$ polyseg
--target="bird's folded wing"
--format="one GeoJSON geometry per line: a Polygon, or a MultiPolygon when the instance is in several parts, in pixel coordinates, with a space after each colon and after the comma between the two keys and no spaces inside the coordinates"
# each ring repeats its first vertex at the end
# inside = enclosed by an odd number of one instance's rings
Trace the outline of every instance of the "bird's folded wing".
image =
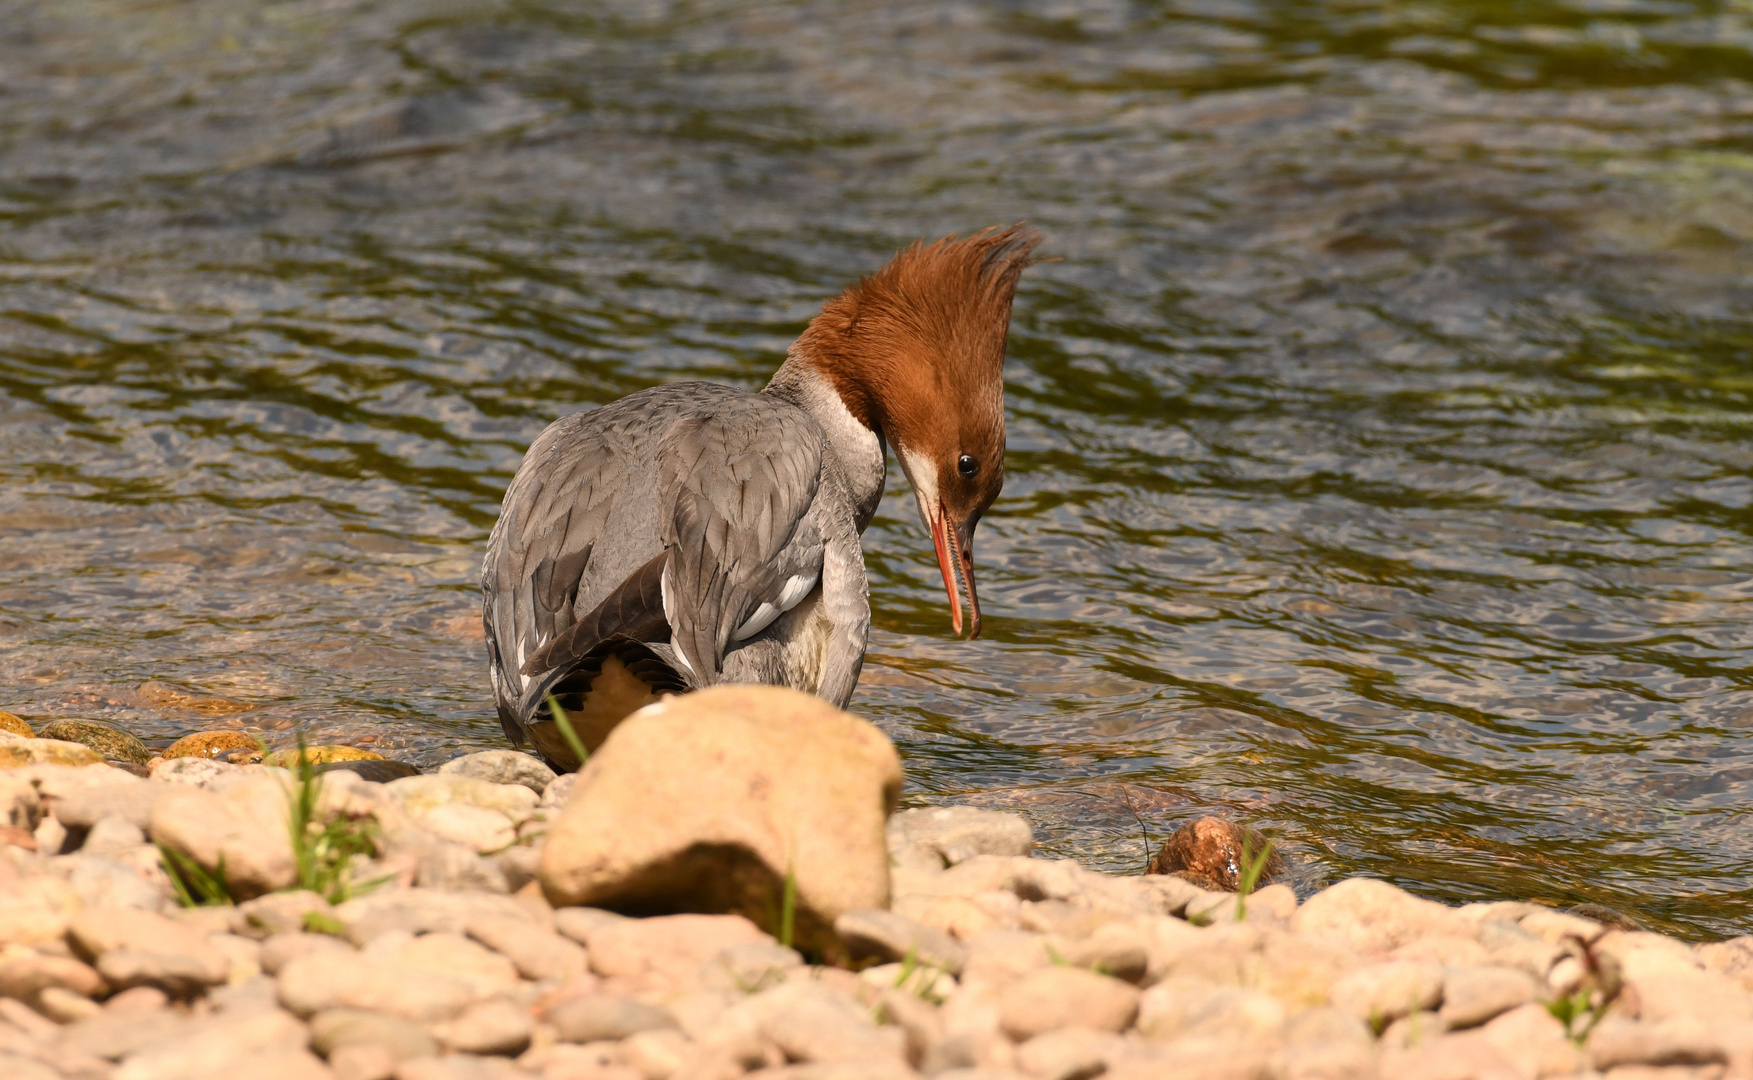
{"type": "Polygon", "coordinates": [[[721,670],[723,653],[733,637],[749,637],[812,590],[821,575],[823,544],[816,499],[822,468],[820,433],[806,415],[790,407],[756,398],[701,416],[681,420],[668,431],[659,454],[660,490],[672,494],[673,500],[663,539],[670,558],[662,579],[664,607],[676,651],[702,685],[714,683],[721,670]]]}
{"type": "Polygon", "coordinates": [[[555,425],[530,449],[528,458],[554,467],[521,470],[506,498],[483,562],[484,619],[494,681],[502,716],[519,705],[527,687],[526,662],[544,646],[573,627],[581,613],[574,610],[580,587],[630,469],[638,467],[582,417],[555,425]]]}

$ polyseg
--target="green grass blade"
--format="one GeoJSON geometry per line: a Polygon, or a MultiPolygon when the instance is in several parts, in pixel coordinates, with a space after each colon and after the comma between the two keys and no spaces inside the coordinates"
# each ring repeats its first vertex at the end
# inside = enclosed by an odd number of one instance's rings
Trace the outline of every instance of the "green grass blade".
{"type": "Polygon", "coordinates": [[[561,706],[553,694],[548,694],[547,701],[551,715],[561,734],[578,759],[580,770],[588,759],[589,755],[581,739],[576,732],[566,712],[561,706]]]}
{"type": "Polygon", "coordinates": [[[783,884],[781,913],[778,940],[783,947],[792,948],[794,939],[797,892],[797,882],[794,864],[788,860],[788,867],[783,884]]]}

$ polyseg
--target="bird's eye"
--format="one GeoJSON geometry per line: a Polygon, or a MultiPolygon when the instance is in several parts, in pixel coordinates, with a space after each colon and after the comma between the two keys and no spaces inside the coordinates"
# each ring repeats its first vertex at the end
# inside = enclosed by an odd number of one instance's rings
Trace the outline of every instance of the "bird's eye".
{"type": "Polygon", "coordinates": [[[972,478],[978,471],[979,463],[973,456],[964,454],[959,457],[957,464],[958,471],[964,478],[972,478]]]}

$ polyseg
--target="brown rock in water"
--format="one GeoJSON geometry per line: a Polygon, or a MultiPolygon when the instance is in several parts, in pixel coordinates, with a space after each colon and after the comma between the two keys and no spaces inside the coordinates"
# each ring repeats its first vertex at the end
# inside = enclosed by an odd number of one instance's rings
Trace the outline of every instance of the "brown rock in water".
{"type": "Polygon", "coordinates": [[[256,737],[242,731],[221,730],[202,732],[182,737],[161,753],[163,758],[196,757],[214,759],[224,758],[235,752],[258,752],[260,747],[256,737]]]}
{"type": "Polygon", "coordinates": [[[895,748],[876,727],[798,691],[766,686],[720,686],[648,706],[618,725],[580,773],[574,792],[546,844],[539,875],[545,893],[555,906],[586,904],[645,914],[668,912],[736,912],[771,930],[789,875],[796,884],[796,942],[806,950],[835,950],[834,920],[848,911],[889,906],[889,865],[884,826],[898,799],[902,772],[895,748]]]}
{"type": "Polygon", "coordinates": [[[16,735],[26,738],[35,738],[35,733],[25,721],[11,713],[0,709],[0,733],[16,735]]]}
{"type": "MultiPolygon", "coordinates": [[[[1249,858],[1257,859],[1270,843],[1259,831],[1219,818],[1199,818],[1176,831],[1152,858],[1147,872],[1151,874],[1172,874],[1182,877],[1203,888],[1230,891],[1238,890],[1244,859],[1244,847],[1249,858]]],[[[1287,876],[1287,868],[1283,859],[1275,851],[1268,856],[1255,886],[1263,886],[1287,876]]]]}

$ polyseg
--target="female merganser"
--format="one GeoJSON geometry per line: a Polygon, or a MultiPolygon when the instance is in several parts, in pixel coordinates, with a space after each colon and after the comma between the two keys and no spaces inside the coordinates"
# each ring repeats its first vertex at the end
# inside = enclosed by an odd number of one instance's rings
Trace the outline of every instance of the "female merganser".
{"type": "Polygon", "coordinates": [[[623,717],[663,695],[725,682],[777,684],[811,692],[843,708],[859,681],[869,622],[868,589],[859,539],[884,493],[887,444],[892,444],[934,543],[956,634],[964,629],[963,594],[972,638],[981,630],[972,559],[973,529],[1003,487],[1005,434],[1002,367],[1015,285],[1040,237],[1020,225],[908,248],[821,308],[761,393],[698,381],[659,386],[554,422],[534,441],[506,492],[483,562],[484,619],[491,675],[503,729],[516,745],[530,739],[551,765],[570,770],[581,764],[549,714],[548,695],[558,700],[588,751],[596,748],[623,717]]]}

